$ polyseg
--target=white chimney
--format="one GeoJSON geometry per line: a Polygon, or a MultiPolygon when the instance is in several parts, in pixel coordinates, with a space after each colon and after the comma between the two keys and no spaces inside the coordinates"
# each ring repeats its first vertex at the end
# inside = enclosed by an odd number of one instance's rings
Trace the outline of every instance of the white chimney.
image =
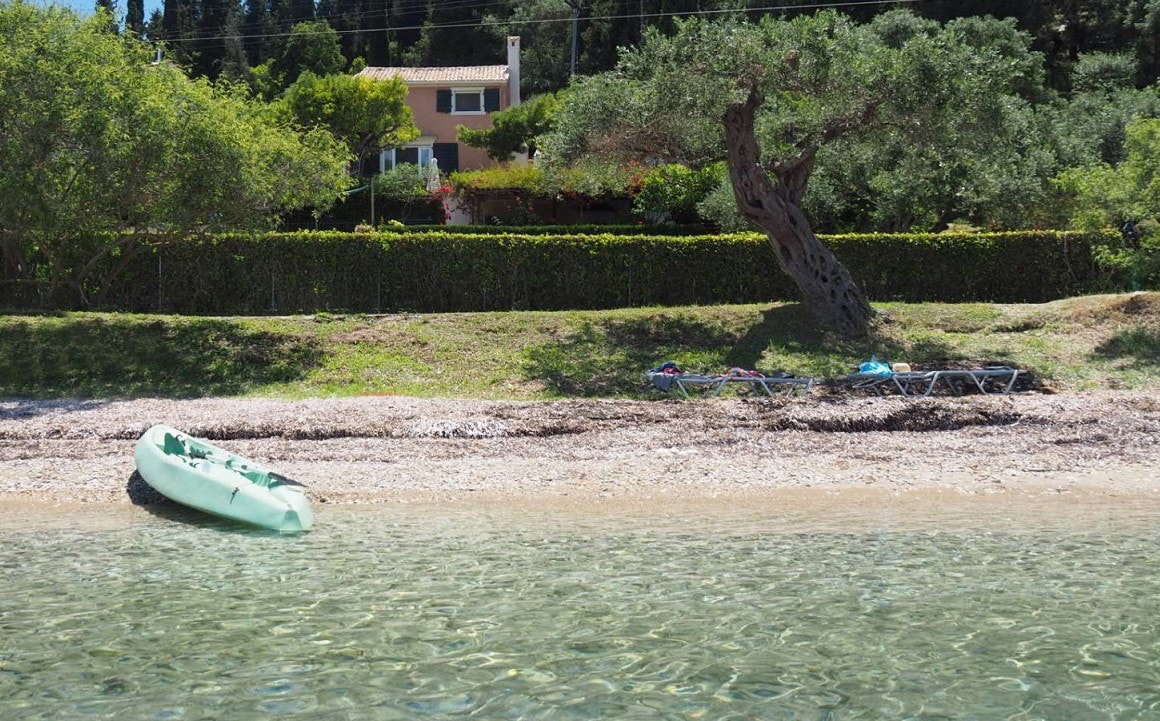
{"type": "Polygon", "coordinates": [[[520,94],[520,36],[509,36],[507,39],[507,53],[509,96],[509,106],[519,105],[521,101],[520,94]]]}

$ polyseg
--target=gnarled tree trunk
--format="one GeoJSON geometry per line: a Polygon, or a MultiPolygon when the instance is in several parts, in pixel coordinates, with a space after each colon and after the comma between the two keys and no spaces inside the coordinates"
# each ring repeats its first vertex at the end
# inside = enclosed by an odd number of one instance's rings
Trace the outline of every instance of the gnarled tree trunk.
{"type": "Polygon", "coordinates": [[[754,130],[754,116],[764,100],[759,90],[752,88],[746,101],[729,105],[723,117],[728,147],[728,166],[737,204],[742,215],[766,232],[782,270],[792,278],[801,291],[805,304],[823,323],[845,337],[860,337],[867,333],[873,312],[863,292],[847,269],[815,235],[800,205],[814,162],[814,152],[808,149],[791,162],[773,164],[770,170],[778,176],[776,184],[762,164],[754,130]]]}

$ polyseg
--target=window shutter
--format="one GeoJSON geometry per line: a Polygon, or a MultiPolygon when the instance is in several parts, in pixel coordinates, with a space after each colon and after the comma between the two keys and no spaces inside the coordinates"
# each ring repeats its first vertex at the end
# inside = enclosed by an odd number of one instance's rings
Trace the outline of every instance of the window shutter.
{"type": "Polygon", "coordinates": [[[441,113],[452,113],[452,91],[449,89],[437,89],[436,108],[436,112],[441,113]]]}
{"type": "Polygon", "coordinates": [[[485,88],[483,92],[484,94],[484,110],[489,113],[498,111],[500,108],[500,92],[498,88],[485,88]]]}
{"type": "Polygon", "coordinates": [[[459,147],[457,143],[433,143],[433,156],[438,163],[440,171],[446,173],[454,172],[459,170],[458,155],[459,147]]]}

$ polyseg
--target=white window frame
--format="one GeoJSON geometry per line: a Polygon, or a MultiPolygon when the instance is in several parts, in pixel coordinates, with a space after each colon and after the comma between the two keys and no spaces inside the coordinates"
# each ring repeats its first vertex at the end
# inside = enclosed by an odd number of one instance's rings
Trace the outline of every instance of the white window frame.
{"type": "MultiPolygon", "coordinates": [[[[401,147],[405,148],[416,148],[418,151],[418,158],[420,170],[423,171],[427,170],[433,158],[433,145],[429,143],[410,143],[401,147]]],[[[380,174],[386,172],[395,168],[397,164],[396,148],[380,152],[380,174]]]]}
{"type": "Polygon", "coordinates": [[[456,115],[483,115],[487,114],[483,87],[453,87],[451,90],[451,114],[456,115]],[[460,93],[466,95],[473,94],[478,95],[479,103],[479,110],[457,110],[457,97],[460,93]]]}

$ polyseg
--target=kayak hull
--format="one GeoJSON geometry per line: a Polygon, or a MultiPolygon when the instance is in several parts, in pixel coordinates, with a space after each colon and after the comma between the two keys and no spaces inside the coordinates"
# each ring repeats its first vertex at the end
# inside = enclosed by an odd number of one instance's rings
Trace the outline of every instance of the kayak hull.
{"type": "Polygon", "coordinates": [[[137,442],[134,455],[139,473],[148,485],[175,502],[221,517],[277,531],[295,532],[308,530],[313,524],[312,509],[301,485],[256,462],[237,455],[165,425],[154,425],[137,442]]]}

